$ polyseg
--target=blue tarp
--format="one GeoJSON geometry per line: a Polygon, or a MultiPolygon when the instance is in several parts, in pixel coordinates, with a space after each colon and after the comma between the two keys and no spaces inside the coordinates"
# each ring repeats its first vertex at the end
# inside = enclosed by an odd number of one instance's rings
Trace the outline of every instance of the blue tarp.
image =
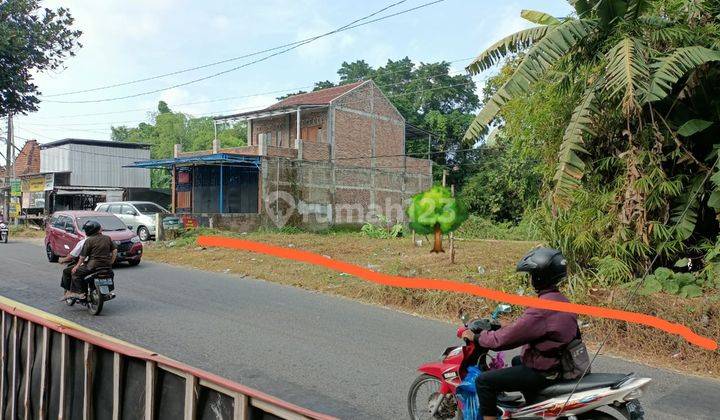
{"type": "Polygon", "coordinates": [[[219,164],[228,165],[239,164],[250,165],[259,168],[260,162],[260,157],[225,153],[193,156],[165,159],[138,161],[123,167],[134,168],[159,169],[157,168],[171,169],[176,166],[210,165],[219,164]]]}

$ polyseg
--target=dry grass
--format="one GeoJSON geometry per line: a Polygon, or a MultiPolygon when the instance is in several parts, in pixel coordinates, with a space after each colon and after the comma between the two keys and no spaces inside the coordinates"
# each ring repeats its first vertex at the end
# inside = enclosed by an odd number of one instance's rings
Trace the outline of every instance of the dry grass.
{"type": "Polygon", "coordinates": [[[10,237],[31,238],[44,238],[45,234],[44,230],[36,227],[32,227],[24,225],[17,225],[19,226],[10,225],[10,231],[9,233],[10,237]]]}
{"type": "MultiPolygon", "coordinates": [[[[247,239],[307,250],[390,274],[442,278],[471,282],[514,293],[521,289],[527,290],[525,280],[511,274],[516,261],[536,243],[517,241],[470,241],[458,243],[456,264],[449,264],[449,254],[429,254],[430,245],[426,243],[416,248],[409,239],[372,239],[353,233],[327,234],[306,234],[252,233],[242,236],[247,239]]],[[[146,258],[205,270],[230,273],[338,295],[440,319],[454,319],[460,307],[467,308],[479,315],[487,315],[496,303],[472,296],[446,292],[411,290],[377,285],[319,267],[246,252],[221,249],[204,249],[192,243],[179,243],[152,244],[146,248],[146,258]]],[[[706,351],[690,345],[680,338],[647,327],[601,319],[588,319],[584,333],[588,342],[597,344],[609,333],[606,352],[681,371],[720,378],[720,353],[706,351]]],[[[702,335],[720,338],[720,296],[686,299],[660,294],[651,297],[635,296],[629,310],[651,314],[686,325],[702,335]]],[[[625,289],[593,290],[572,295],[572,301],[607,307],[622,308],[628,293],[625,289]]]]}

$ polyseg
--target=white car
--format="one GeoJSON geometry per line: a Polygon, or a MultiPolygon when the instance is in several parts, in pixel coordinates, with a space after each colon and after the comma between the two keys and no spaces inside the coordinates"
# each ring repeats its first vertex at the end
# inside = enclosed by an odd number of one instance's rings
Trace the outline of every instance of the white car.
{"type": "Polygon", "coordinates": [[[102,203],[97,205],[95,211],[102,212],[108,212],[114,214],[122,220],[131,230],[135,231],[142,241],[146,241],[152,238],[156,233],[156,214],[160,213],[166,215],[163,219],[163,225],[165,229],[178,229],[182,227],[180,219],[174,216],[169,216],[170,212],[156,203],[135,201],[126,201],[124,202],[114,202],[102,203]]]}

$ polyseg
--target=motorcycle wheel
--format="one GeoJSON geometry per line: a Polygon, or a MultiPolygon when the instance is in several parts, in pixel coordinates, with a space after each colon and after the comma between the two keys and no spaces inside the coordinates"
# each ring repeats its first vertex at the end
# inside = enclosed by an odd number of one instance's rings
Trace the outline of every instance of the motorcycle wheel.
{"type": "Polygon", "coordinates": [[[8,243],[8,235],[3,235],[3,241],[4,243],[8,243]]]}
{"type": "MultiPolygon", "coordinates": [[[[440,419],[437,417],[431,417],[428,411],[428,402],[433,393],[437,392],[440,388],[441,382],[436,378],[426,374],[422,374],[411,385],[408,395],[408,410],[411,420],[432,419],[440,419]]],[[[458,408],[453,418],[459,420],[462,418],[458,408]]]]}
{"type": "Polygon", "coordinates": [[[103,308],[104,300],[103,302],[102,296],[97,289],[93,289],[89,291],[87,298],[88,302],[87,304],[88,310],[91,314],[96,316],[100,314],[103,308]]]}

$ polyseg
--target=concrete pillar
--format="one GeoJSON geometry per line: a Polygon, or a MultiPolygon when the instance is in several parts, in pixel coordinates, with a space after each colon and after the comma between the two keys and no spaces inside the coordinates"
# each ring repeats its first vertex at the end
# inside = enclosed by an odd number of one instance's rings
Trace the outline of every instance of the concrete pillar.
{"type": "Polygon", "coordinates": [[[247,135],[247,144],[249,145],[253,145],[252,126],[252,120],[250,119],[248,120],[247,121],[247,132],[246,137],[247,135]]]}
{"type": "Polygon", "coordinates": [[[298,160],[302,160],[303,158],[303,140],[299,139],[296,139],[295,142],[295,148],[297,151],[297,158],[298,160]]]}
{"type": "Polygon", "coordinates": [[[180,153],[182,153],[182,145],[180,144],[175,144],[174,147],[173,155],[175,158],[179,157],[180,153]]]}
{"type": "Polygon", "coordinates": [[[267,155],[267,142],[265,138],[259,137],[258,140],[258,145],[259,153],[262,157],[267,155]]]}
{"type": "Polygon", "coordinates": [[[300,123],[301,117],[301,108],[299,107],[297,108],[296,117],[296,139],[300,139],[301,127],[301,121],[300,123]]]}
{"type": "Polygon", "coordinates": [[[219,153],[220,147],[220,143],[219,139],[215,138],[212,143],[212,146],[213,154],[215,154],[219,153]]]}

